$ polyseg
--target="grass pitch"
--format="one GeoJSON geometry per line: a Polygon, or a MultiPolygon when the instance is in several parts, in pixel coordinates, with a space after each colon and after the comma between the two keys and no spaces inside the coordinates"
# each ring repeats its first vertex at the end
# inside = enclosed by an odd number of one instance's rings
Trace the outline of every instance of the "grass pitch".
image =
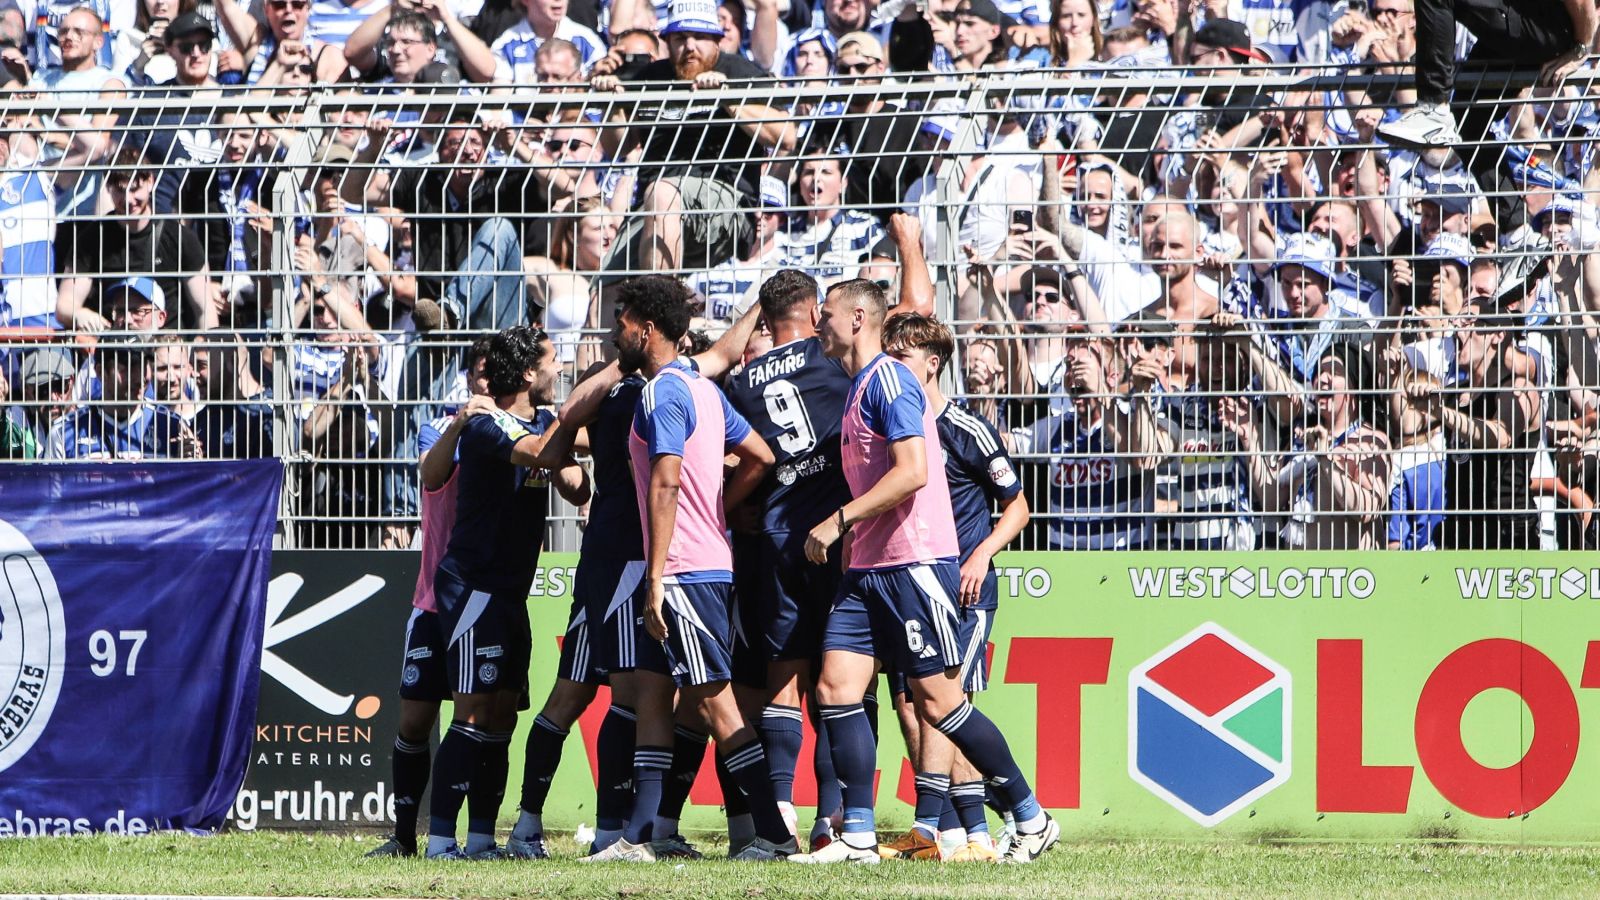
{"type": "MultiPolygon", "coordinates": [[[[1262,896],[1548,897],[1600,895],[1600,848],[1538,848],[1410,843],[1292,844],[1120,842],[1061,844],[1034,866],[1004,867],[897,862],[871,867],[803,867],[790,864],[735,864],[724,861],[592,866],[577,863],[577,847],[566,837],[553,841],[556,858],[545,862],[431,863],[421,860],[368,860],[361,857],[381,839],[364,835],[233,833],[210,837],[167,835],[126,838],[104,836],[0,840],[0,893],[117,893],[361,897],[578,897],[705,898],[858,897],[1262,896]]],[[[701,847],[710,854],[726,850],[708,841],[701,847]]]]}

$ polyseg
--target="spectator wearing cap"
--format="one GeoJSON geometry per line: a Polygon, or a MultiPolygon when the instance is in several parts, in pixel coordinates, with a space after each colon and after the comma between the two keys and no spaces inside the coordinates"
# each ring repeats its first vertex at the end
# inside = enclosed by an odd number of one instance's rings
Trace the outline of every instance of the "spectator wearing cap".
{"type": "Polygon", "coordinates": [[[1249,458],[1252,497],[1261,512],[1285,517],[1277,535],[1277,545],[1285,549],[1377,549],[1386,545],[1383,515],[1390,497],[1392,457],[1388,438],[1362,416],[1358,395],[1368,388],[1359,353],[1328,352],[1319,359],[1313,383],[1316,399],[1312,422],[1296,431],[1287,453],[1275,461],[1266,454],[1254,417],[1231,414],[1224,419],[1249,458]]]}
{"type": "Polygon", "coordinates": [[[134,344],[102,342],[95,355],[101,384],[101,399],[72,411],[55,423],[50,432],[47,456],[52,459],[93,460],[171,458],[201,457],[201,448],[191,429],[174,413],[145,399],[151,373],[150,349],[134,344]]]}
{"type": "Polygon", "coordinates": [[[567,15],[568,0],[526,0],[526,16],[497,37],[489,48],[495,59],[494,81],[503,84],[530,84],[539,82],[536,66],[536,55],[543,43],[553,38],[560,38],[573,44],[579,52],[583,68],[587,70],[607,55],[606,45],[593,30],[576,22],[567,15]]]}
{"type": "Polygon", "coordinates": [[[132,119],[133,133],[148,134],[146,156],[165,165],[157,176],[154,205],[158,214],[175,212],[182,183],[190,177],[197,177],[201,167],[191,164],[196,161],[213,162],[222,142],[221,134],[210,127],[216,118],[212,109],[192,106],[188,101],[197,89],[217,86],[221,60],[217,51],[217,37],[211,22],[197,12],[187,11],[166,24],[162,36],[165,54],[156,61],[166,65],[145,70],[155,87],[142,93],[142,97],[169,101],[157,109],[137,112],[132,119]]]}
{"type": "Polygon", "coordinates": [[[1017,290],[1007,295],[1000,293],[990,267],[975,261],[969,268],[969,285],[958,307],[960,318],[987,322],[986,329],[1012,338],[1004,343],[1008,381],[1020,395],[1045,394],[1050,414],[1065,410],[1071,348],[1087,334],[1108,334],[1106,319],[1080,271],[1071,266],[1061,268],[1039,265],[1026,268],[1018,280],[1017,290]]]}
{"type": "Polygon", "coordinates": [[[816,279],[825,289],[835,282],[856,278],[871,249],[886,234],[877,219],[870,214],[843,206],[847,183],[844,158],[837,154],[818,154],[803,159],[798,167],[797,188],[803,205],[787,237],[784,267],[798,269],[816,279]]]}
{"type": "MultiPolygon", "coordinates": [[[[639,180],[643,187],[639,202],[605,264],[607,282],[631,272],[707,268],[744,253],[753,235],[747,216],[735,211],[757,197],[760,169],[769,153],[792,154],[797,133],[793,122],[776,109],[757,103],[731,103],[717,94],[729,79],[761,79],[766,73],[743,57],[722,52],[717,44],[722,33],[711,0],[673,0],[669,21],[662,31],[670,58],[651,63],[630,77],[630,81],[669,82],[670,97],[645,121],[634,122],[628,129],[619,157],[639,148],[639,180]],[[706,148],[719,148],[714,158],[706,159],[706,148]]],[[[623,92],[623,81],[610,72],[610,63],[597,67],[592,84],[599,91],[623,92]]],[[[621,99],[613,104],[616,122],[630,115],[629,105],[621,99]]]]}
{"type": "Polygon", "coordinates": [[[117,155],[115,166],[105,179],[112,210],[107,218],[82,220],[57,235],[56,256],[61,282],[55,314],[64,327],[97,332],[107,327],[103,291],[111,276],[151,276],[166,297],[168,327],[191,329],[216,327],[219,295],[212,285],[205,249],[189,226],[169,218],[155,219],[152,203],[155,173],[140,148],[127,147],[117,155]]]}
{"type": "Polygon", "coordinates": [[[1322,358],[1335,347],[1346,345],[1367,346],[1371,340],[1364,319],[1343,309],[1331,299],[1335,276],[1334,253],[1331,242],[1321,236],[1305,233],[1288,237],[1270,270],[1282,304],[1272,303],[1273,308],[1281,308],[1283,319],[1272,327],[1271,339],[1278,354],[1278,363],[1291,377],[1303,384],[1311,384],[1316,378],[1322,358]]]}
{"type": "Polygon", "coordinates": [[[455,47],[462,74],[473,83],[491,83],[495,78],[496,58],[485,43],[454,14],[451,2],[431,1],[408,10],[386,5],[365,17],[344,42],[344,52],[350,64],[368,80],[381,84],[419,84],[421,75],[439,51],[437,33],[442,30],[455,47]]]}
{"type": "Polygon", "coordinates": [[[55,425],[73,409],[79,370],[71,350],[64,347],[43,347],[28,352],[22,357],[17,376],[18,397],[20,401],[21,424],[26,427],[41,455],[48,450],[50,435],[55,425]]]}
{"type": "MultiPolygon", "coordinates": [[[[1423,256],[1414,261],[1398,259],[1393,262],[1394,298],[1390,313],[1399,320],[1399,326],[1390,339],[1390,347],[1401,347],[1408,368],[1427,374],[1446,386],[1454,384],[1457,377],[1458,334],[1451,324],[1467,304],[1466,288],[1473,252],[1465,238],[1449,233],[1439,235],[1426,248],[1423,256]]],[[[1388,352],[1392,367],[1399,358],[1388,352]]]]}
{"type": "Polygon", "coordinates": [[[790,196],[788,185],[772,175],[760,178],[760,206],[756,213],[754,248],[744,259],[728,260],[710,269],[690,274],[686,283],[704,300],[704,315],[707,320],[730,324],[755,301],[760,285],[783,267],[789,250],[787,222],[790,214],[790,196]]]}
{"type": "Polygon", "coordinates": [[[167,322],[166,301],[163,289],[154,279],[147,277],[126,278],[109,286],[103,293],[104,308],[112,330],[135,332],[151,337],[164,328],[167,322]]]}
{"type": "Polygon", "coordinates": [[[1172,451],[1171,435],[1159,426],[1150,396],[1124,396],[1119,389],[1123,372],[1110,339],[1085,335],[1073,341],[1067,355],[1066,391],[1071,402],[1062,412],[1042,418],[1029,427],[1011,430],[1005,437],[1009,449],[1021,464],[1043,468],[1044,477],[1033,482],[1045,496],[1028,498],[1035,509],[1047,510],[1046,546],[1053,550],[1132,550],[1148,548],[1154,536],[1155,470],[1161,457],[1172,451]]]}
{"type": "Polygon", "coordinates": [[[415,300],[415,278],[409,273],[390,274],[396,269],[390,255],[391,229],[386,220],[362,203],[349,200],[346,195],[361,193],[346,189],[346,182],[353,178],[349,167],[355,155],[351,148],[330,139],[317,150],[309,164],[307,206],[315,212],[307,238],[312,242],[321,261],[322,270],[338,281],[349,296],[364,307],[372,300],[386,291],[407,310],[415,300]]]}
{"type": "Polygon", "coordinates": [[[991,0],[962,0],[956,5],[953,37],[955,54],[952,62],[954,71],[971,71],[1003,64],[1009,52],[1004,31],[1005,18],[991,0]]]}
{"type": "Polygon", "coordinates": [[[833,74],[839,46],[833,35],[824,28],[813,27],[796,34],[782,61],[781,71],[777,73],[783,77],[794,79],[803,87],[807,86],[807,81],[825,78],[833,74]]]}
{"type": "Polygon", "coordinates": [[[245,81],[250,84],[305,83],[334,83],[346,80],[349,66],[341,47],[311,36],[307,29],[312,0],[263,0],[264,17],[258,21],[240,0],[216,0],[217,18],[245,62],[245,81]]]}
{"type": "Polygon", "coordinates": [[[847,156],[847,203],[856,209],[870,212],[886,223],[890,215],[900,208],[910,189],[928,168],[927,157],[913,153],[918,143],[922,120],[889,92],[877,89],[887,71],[887,54],[879,39],[866,31],[854,31],[840,37],[835,64],[842,84],[859,89],[848,97],[843,116],[821,119],[810,124],[805,143],[810,148],[841,152],[847,156]]]}

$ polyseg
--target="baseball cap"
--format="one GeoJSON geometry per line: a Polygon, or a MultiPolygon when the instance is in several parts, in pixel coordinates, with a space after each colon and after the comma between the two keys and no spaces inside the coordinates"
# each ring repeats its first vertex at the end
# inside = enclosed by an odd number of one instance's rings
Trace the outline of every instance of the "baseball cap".
{"type": "Polygon", "coordinates": [[[787,208],[789,204],[789,192],[786,183],[774,176],[761,176],[760,181],[760,202],[762,206],[781,208],[787,208]]]}
{"type": "Polygon", "coordinates": [[[1228,51],[1260,62],[1270,62],[1270,56],[1254,47],[1248,29],[1244,23],[1228,19],[1210,19],[1195,33],[1193,39],[1194,44],[1228,51]]]}
{"type": "Polygon", "coordinates": [[[1575,219],[1587,215],[1587,206],[1580,197],[1575,197],[1568,194],[1556,194],[1548,205],[1533,217],[1531,224],[1535,230],[1543,230],[1548,224],[1554,214],[1565,214],[1575,219]]]}
{"type": "Polygon", "coordinates": [[[846,59],[863,58],[878,62],[885,62],[886,56],[882,43],[873,35],[863,30],[845,34],[838,42],[838,58],[841,62],[846,59]]]}
{"type": "Polygon", "coordinates": [[[1019,292],[1026,297],[1031,297],[1037,287],[1042,286],[1053,287],[1059,291],[1061,287],[1061,278],[1058,271],[1051,267],[1035,265],[1025,271],[1019,280],[1019,292]]]}
{"type": "Polygon", "coordinates": [[[164,290],[150,277],[130,277],[114,283],[105,290],[103,296],[108,300],[118,293],[126,294],[130,303],[136,299],[141,299],[161,309],[165,309],[164,290]]]}
{"type": "Polygon", "coordinates": [[[1334,266],[1336,255],[1333,245],[1326,237],[1306,232],[1302,232],[1287,237],[1277,260],[1272,267],[1274,272],[1288,265],[1298,265],[1321,276],[1331,282],[1335,275],[1334,266]]]}
{"type": "Polygon", "coordinates": [[[676,33],[692,33],[720,37],[724,33],[717,16],[717,4],[712,0],[672,0],[669,7],[667,24],[659,32],[662,37],[676,33]]]}
{"type": "Polygon", "coordinates": [[[1178,330],[1176,324],[1169,318],[1141,309],[1119,323],[1116,330],[1119,336],[1134,338],[1149,338],[1163,340],[1170,345],[1178,330]]]}
{"type": "Polygon", "coordinates": [[[1424,257],[1437,258],[1456,263],[1465,268],[1470,268],[1475,253],[1469,239],[1465,236],[1449,232],[1442,232],[1429,242],[1424,251],[1424,257]]]}
{"type": "Polygon", "coordinates": [[[960,112],[962,107],[957,100],[938,100],[927,110],[930,114],[922,120],[920,130],[949,142],[953,142],[961,126],[960,112]]]}
{"type": "Polygon", "coordinates": [[[308,165],[312,167],[336,166],[353,162],[355,158],[354,150],[342,144],[330,140],[317,149],[308,165]]]}
{"type": "Polygon", "coordinates": [[[72,354],[63,348],[46,347],[29,352],[23,359],[20,368],[20,377],[22,384],[29,386],[41,386],[53,380],[70,380],[76,375],[77,369],[72,354]]]}
{"type": "Polygon", "coordinates": [[[163,39],[169,43],[179,38],[202,34],[213,39],[217,36],[214,27],[204,16],[194,12],[189,12],[176,17],[167,27],[163,39]]]}
{"type": "Polygon", "coordinates": [[[1445,214],[1470,214],[1477,192],[1474,186],[1462,180],[1451,179],[1441,181],[1436,184],[1425,185],[1419,202],[1432,202],[1439,206],[1445,214]]]}
{"type": "Polygon", "coordinates": [[[970,15],[994,25],[1002,25],[1002,13],[991,0],[962,0],[955,9],[956,15],[970,15]]]}
{"type": "Polygon", "coordinates": [[[420,69],[414,79],[415,84],[454,85],[461,83],[461,75],[455,66],[441,61],[435,61],[429,63],[420,69]]]}

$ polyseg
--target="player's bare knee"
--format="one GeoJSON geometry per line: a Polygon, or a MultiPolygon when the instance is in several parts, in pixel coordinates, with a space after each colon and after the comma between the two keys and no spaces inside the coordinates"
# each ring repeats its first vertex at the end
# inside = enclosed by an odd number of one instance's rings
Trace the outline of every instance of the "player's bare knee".
{"type": "Polygon", "coordinates": [[[595,697],[597,690],[596,686],[558,678],[540,713],[544,718],[563,728],[569,728],[589,705],[595,697]]]}
{"type": "Polygon", "coordinates": [[[437,701],[402,700],[397,733],[400,738],[409,743],[416,743],[426,741],[437,720],[439,705],[437,701]]]}

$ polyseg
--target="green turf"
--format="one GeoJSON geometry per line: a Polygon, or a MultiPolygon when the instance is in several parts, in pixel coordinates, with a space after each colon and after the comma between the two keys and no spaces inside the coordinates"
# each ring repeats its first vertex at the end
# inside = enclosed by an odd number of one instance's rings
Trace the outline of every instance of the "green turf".
{"type": "Polygon", "coordinates": [[[736,864],[720,861],[591,867],[577,864],[571,839],[556,840],[557,859],[542,862],[434,863],[418,860],[366,860],[361,855],[378,843],[372,836],[235,834],[206,838],[180,836],[55,838],[0,840],[0,892],[143,893],[418,897],[747,897],[826,896],[830,897],[1285,896],[1392,896],[1417,897],[1594,896],[1600,891],[1600,848],[1538,848],[1410,843],[1330,844],[1167,843],[1149,842],[1063,844],[1032,866],[1000,867],[897,862],[871,867],[803,867],[790,864],[736,864]]]}

